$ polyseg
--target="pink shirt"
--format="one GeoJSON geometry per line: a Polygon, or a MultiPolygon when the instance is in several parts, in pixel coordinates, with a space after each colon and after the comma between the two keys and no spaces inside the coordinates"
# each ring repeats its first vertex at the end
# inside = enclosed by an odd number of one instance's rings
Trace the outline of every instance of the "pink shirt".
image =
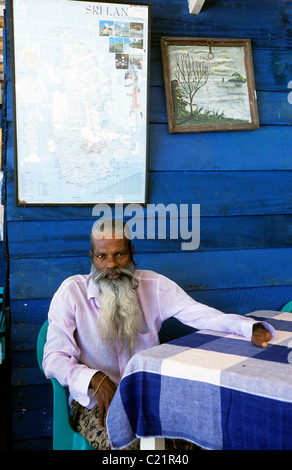
{"type": "MultiPolygon", "coordinates": [[[[99,292],[97,287],[90,275],[75,275],[65,280],[52,299],[48,316],[49,324],[47,339],[44,350],[43,367],[47,378],[55,378],[63,385],[69,387],[70,395],[70,403],[74,399],[87,408],[92,408],[97,402],[89,385],[92,377],[97,371],[102,371],[110,377],[112,381],[118,385],[129,358],[125,350],[116,350],[116,355],[112,354],[105,344],[100,340],[97,322],[100,311],[98,298],[99,292]]],[[[213,308],[206,306],[195,301],[176,284],[172,281],[161,275],[151,271],[136,270],[135,276],[139,282],[137,291],[147,326],[147,330],[139,335],[140,342],[139,347],[135,352],[159,345],[158,333],[164,320],[173,316],[182,322],[197,329],[204,329],[237,334],[250,339],[252,335],[252,327],[255,321],[249,318],[233,314],[226,314],[213,308]]],[[[265,324],[268,329],[275,335],[273,328],[265,324]]]]}

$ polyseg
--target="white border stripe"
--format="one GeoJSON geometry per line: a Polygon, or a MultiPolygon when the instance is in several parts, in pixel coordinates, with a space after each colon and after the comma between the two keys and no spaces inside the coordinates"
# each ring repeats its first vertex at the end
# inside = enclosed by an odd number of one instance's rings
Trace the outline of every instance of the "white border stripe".
{"type": "Polygon", "coordinates": [[[173,377],[205,382],[216,385],[220,385],[220,377],[222,371],[239,363],[248,359],[247,357],[209,351],[197,349],[190,349],[174,356],[172,356],[163,360],[161,366],[161,374],[173,377]]]}

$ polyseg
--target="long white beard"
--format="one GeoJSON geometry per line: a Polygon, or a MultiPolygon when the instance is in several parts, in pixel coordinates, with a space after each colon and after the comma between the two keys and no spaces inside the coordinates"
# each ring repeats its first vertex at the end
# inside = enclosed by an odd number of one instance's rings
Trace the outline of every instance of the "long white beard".
{"type": "Polygon", "coordinates": [[[105,343],[113,349],[117,346],[126,349],[131,358],[134,350],[138,345],[139,332],[143,332],[144,318],[136,290],[137,286],[137,282],[134,276],[135,268],[134,263],[130,262],[126,268],[122,268],[110,269],[106,271],[98,271],[92,263],[91,274],[100,291],[99,300],[101,312],[98,322],[99,331],[102,339],[105,343]],[[122,276],[118,279],[108,279],[107,276],[118,272],[122,276]]]}

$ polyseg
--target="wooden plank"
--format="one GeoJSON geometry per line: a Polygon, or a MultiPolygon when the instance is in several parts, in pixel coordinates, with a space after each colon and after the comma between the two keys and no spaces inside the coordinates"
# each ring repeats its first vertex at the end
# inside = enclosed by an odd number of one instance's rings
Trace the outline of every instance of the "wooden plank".
{"type": "MultiPolygon", "coordinates": [[[[11,326],[11,351],[22,351],[35,350],[37,342],[37,338],[40,330],[40,324],[28,324],[24,322],[24,316],[22,321],[19,323],[13,323],[11,326]]],[[[35,379],[37,382],[40,381],[41,371],[35,379]]],[[[14,384],[17,382],[14,380],[14,384]]],[[[34,383],[33,381],[29,383],[34,383]]]]}
{"type": "Polygon", "coordinates": [[[163,8],[161,2],[155,2],[152,9],[152,20],[151,24],[152,34],[152,44],[156,44],[164,36],[181,37],[183,32],[183,37],[189,37],[244,38],[248,37],[252,39],[252,43],[257,47],[280,47],[291,46],[292,41],[289,31],[292,13],[292,7],[290,2],[263,0],[258,1],[248,0],[243,2],[239,0],[225,0],[213,3],[208,10],[202,11],[200,15],[195,16],[189,14],[187,3],[177,0],[167,4],[167,7],[163,8]]]}
{"type": "MultiPolygon", "coordinates": [[[[261,42],[259,45],[249,30],[243,32],[240,36],[232,35],[232,37],[247,37],[251,38],[256,86],[256,90],[265,90],[284,91],[287,89],[287,85],[291,78],[291,69],[292,65],[291,58],[291,47],[282,40],[286,31],[282,29],[281,35],[277,34],[273,35],[267,24],[268,32],[260,37],[261,42]],[[274,41],[278,39],[280,43],[274,41]]],[[[163,85],[163,81],[161,67],[160,46],[159,44],[161,33],[158,25],[157,42],[152,41],[151,56],[151,85],[163,85]]],[[[227,31],[224,27],[224,34],[219,34],[215,37],[229,37],[233,27],[229,25],[227,31]]],[[[191,37],[204,37],[204,34],[199,34],[196,23],[194,33],[188,35],[191,37]]],[[[163,35],[174,36],[173,31],[173,27],[169,26],[163,35]]],[[[205,38],[214,35],[212,29],[205,31],[205,38]]],[[[285,12],[280,20],[280,23],[285,17],[285,12]]],[[[8,77],[7,77],[10,89],[11,82],[8,77]]],[[[180,26],[184,28],[185,22],[180,26]]],[[[152,27],[154,33],[157,29],[152,27]]],[[[230,21],[229,16],[227,16],[227,21],[230,21]]],[[[181,37],[181,31],[177,34],[181,37]]],[[[9,101],[11,107],[11,96],[9,101]]],[[[11,90],[7,93],[11,95],[11,90]]],[[[164,25],[167,26],[168,22],[164,25]]]]}
{"type": "MultiPolygon", "coordinates": [[[[48,218],[53,219],[61,217],[65,217],[72,218],[74,212],[78,212],[84,214],[88,219],[91,215],[91,209],[87,207],[79,208],[69,208],[47,207],[40,209],[37,211],[33,208],[22,208],[14,207],[14,184],[12,170],[13,172],[13,167],[11,164],[11,158],[13,158],[13,153],[10,153],[10,167],[11,169],[8,174],[8,191],[9,203],[10,209],[8,213],[8,220],[15,219],[20,219],[24,218],[23,213],[27,219],[32,219],[37,216],[34,215],[38,212],[38,219],[42,213],[41,218],[48,218]]],[[[188,142],[192,139],[197,139],[198,143],[202,137],[192,135],[188,137],[189,141],[183,135],[184,142],[188,142]]],[[[207,137],[210,141],[210,146],[213,138],[214,146],[216,137],[212,134],[208,135],[204,141],[207,142],[207,137]]],[[[282,141],[284,142],[283,146],[286,147],[286,152],[283,156],[283,161],[286,162],[287,149],[289,149],[289,145],[285,145],[285,140],[282,141]]],[[[225,133],[223,136],[221,133],[222,140],[227,137],[225,133]]],[[[260,138],[258,133],[258,146],[260,143],[260,138]]],[[[169,139],[168,142],[173,142],[174,140],[169,139]]],[[[212,146],[209,154],[212,153],[212,146]]],[[[177,138],[176,140],[177,144],[179,141],[177,138]]],[[[242,148],[240,145],[236,148],[242,148]]],[[[220,134],[215,134],[219,136],[220,141],[220,134]]],[[[191,149],[191,145],[187,147],[191,149]]],[[[176,159],[168,159],[172,161],[176,159]]],[[[153,151],[155,154],[155,147],[153,151]]],[[[230,152],[230,159],[231,157],[231,150],[230,152]]],[[[289,109],[292,109],[291,105],[289,109]]],[[[264,155],[264,152],[261,154],[264,155]]],[[[249,148],[251,149],[251,145],[249,148]]],[[[150,158],[151,160],[151,153],[150,158]]],[[[289,157],[288,160],[289,163],[289,157]]]]}
{"type": "Polygon", "coordinates": [[[219,289],[199,291],[188,291],[189,295],[197,301],[215,308],[227,313],[234,313],[242,315],[258,310],[269,310],[280,311],[284,304],[288,302],[292,297],[292,290],[291,286],[271,286],[267,287],[260,287],[225,289],[219,289]]]}
{"type": "MultiPolygon", "coordinates": [[[[11,321],[14,323],[19,323],[24,320],[27,325],[29,323],[42,325],[47,318],[47,315],[51,299],[52,298],[46,298],[42,299],[30,299],[12,300],[10,301],[11,311],[11,321]]],[[[34,356],[34,361],[36,358],[34,356]]]]}
{"type": "MultiPolygon", "coordinates": [[[[245,314],[257,310],[280,310],[284,304],[292,299],[292,290],[291,286],[271,286],[273,287],[249,288],[215,289],[214,290],[188,291],[188,294],[197,301],[215,308],[227,313],[245,314]]],[[[30,370],[32,365],[36,360],[36,354],[33,350],[35,347],[35,342],[30,340],[26,345],[28,351],[13,351],[13,366],[12,375],[16,367],[19,383],[26,384],[25,388],[21,385],[13,389],[14,402],[19,403],[18,409],[24,408],[23,404],[26,401],[25,394],[29,384],[28,378],[33,374],[25,372],[26,367],[30,370]]],[[[26,301],[27,309],[26,313],[13,314],[12,317],[21,317],[22,321],[25,321],[29,315],[30,308],[35,309],[38,303],[43,307],[46,300],[49,305],[49,299],[35,299],[26,301]]],[[[164,338],[173,335],[173,325],[168,321],[163,327],[161,334],[164,338]]],[[[12,313],[22,308],[21,301],[12,301],[11,305],[12,313]]],[[[43,386],[48,382],[43,375],[43,386]]],[[[176,325],[174,331],[177,335],[178,325],[176,325]]],[[[25,406],[29,409],[29,403],[25,406]]],[[[45,312],[47,316],[48,307],[45,312]]],[[[180,326],[180,331],[184,328],[180,326]]]]}
{"type": "MultiPolygon", "coordinates": [[[[29,368],[39,368],[38,364],[36,350],[36,344],[35,337],[33,339],[28,341],[27,348],[24,350],[13,350],[11,358],[11,367],[16,369],[29,368]]],[[[11,319],[11,323],[19,326],[19,324],[25,322],[26,316],[22,314],[21,320],[16,322],[11,319]]],[[[43,324],[39,323],[37,328],[40,330],[42,325],[43,324]]],[[[36,320],[36,324],[39,322],[36,320]]]]}
{"type": "Polygon", "coordinates": [[[274,49],[257,49],[254,47],[252,51],[253,56],[254,74],[255,76],[256,90],[261,91],[287,91],[287,85],[290,79],[292,70],[292,61],[291,50],[282,49],[277,47],[274,49]]]}
{"type": "Polygon", "coordinates": [[[222,133],[180,134],[168,134],[167,124],[150,124],[149,151],[149,171],[184,170],[212,171],[269,170],[290,170],[292,166],[292,155],[290,150],[292,146],[292,131],[290,126],[263,126],[256,131],[222,133]]]}
{"type": "MultiPolygon", "coordinates": [[[[265,215],[270,213],[281,214],[291,214],[291,172],[287,171],[219,172],[184,172],[150,172],[148,180],[148,204],[201,204],[201,216],[252,215],[265,215]]],[[[7,182],[7,198],[10,210],[7,215],[7,221],[16,220],[23,220],[92,219],[92,207],[54,207],[50,206],[44,207],[14,207],[14,188],[12,183],[7,182]]]]}
{"type": "Polygon", "coordinates": [[[39,259],[37,264],[31,259],[16,260],[11,263],[11,283],[10,292],[11,298],[17,299],[50,298],[54,293],[58,287],[68,276],[80,273],[88,273],[90,270],[90,264],[89,257],[72,257],[64,259],[62,258],[39,259]],[[33,263],[35,272],[32,276],[28,274],[33,263]],[[44,289],[47,291],[45,294],[44,289]]]}
{"type": "MultiPolygon", "coordinates": [[[[288,87],[286,92],[278,92],[272,93],[268,91],[257,91],[259,114],[260,122],[260,126],[290,126],[292,119],[292,106],[288,101],[289,90],[288,87]]],[[[151,87],[150,92],[150,124],[154,124],[161,123],[166,124],[167,120],[165,94],[164,87],[160,86],[161,87],[151,87]]],[[[12,128],[10,124],[9,129],[9,146],[7,149],[8,166],[7,166],[9,181],[13,182],[13,177],[14,157],[12,139],[12,128]]],[[[232,134],[232,132],[216,132],[214,133],[207,133],[209,136],[213,134],[217,136],[223,135],[225,138],[232,134]]],[[[251,133],[259,134],[261,130],[256,130],[254,131],[246,131],[236,132],[236,136],[240,133],[249,135],[251,133]]],[[[191,138],[197,138],[204,133],[200,133],[198,134],[191,134],[191,138]]],[[[184,134],[183,138],[189,139],[184,134]]],[[[150,160],[151,158],[151,146],[150,148],[150,160]]],[[[176,134],[174,137],[178,137],[176,134]]]]}
{"type": "Polygon", "coordinates": [[[47,380],[44,375],[39,368],[40,367],[32,368],[33,367],[27,368],[22,368],[24,367],[20,368],[13,368],[12,370],[11,383],[12,386],[18,386],[35,385],[42,384],[47,382],[47,380]]]}
{"type": "MultiPolygon", "coordinates": [[[[291,78],[292,61],[291,58],[292,53],[291,48],[279,47],[277,45],[273,47],[270,43],[266,44],[265,48],[258,48],[252,41],[252,49],[254,69],[256,89],[258,92],[263,91],[278,91],[287,92],[287,86],[291,78]]],[[[160,46],[159,44],[153,44],[151,50],[151,86],[164,86],[161,61],[160,46]]],[[[9,114],[8,119],[12,120],[11,97],[11,81],[8,80],[9,114]]],[[[196,37],[201,37],[197,35],[196,37]]]]}
{"type": "Polygon", "coordinates": [[[191,14],[198,15],[203,7],[205,0],[188,0],[189,8],[190,15],[191,14]]]}
{"type": "MultiPolygon", "coordinates": [[[[292,299],[292,291],[291,286],[273,286],[268,287],[234,288],[195,290],[187,290],[188,294],[196,300],[200,302],[214,307],[227,313],[232,312],[240,314],[245,314],[252,311],[261,309],[274,310],[280,310],[284,304],[292,299]]],[[[24,321],[27,323],[33,321],[41,326],[48,313],[51,298],[37,299],[11,300],[11,318],[13,323],[24,321]]],[[[29,351],[25,352],[13,353],[13,363],[16,367],[20,367],[22,363],[27,366],[37,359],[31,348],[32,346],[28,345],[29,351]]]]}
{"type": "MultiPolygon", "coordinates": [[[[292,116],[292,107],[288,101],[288,92],[276,92],[272,93],[263,91],[258,91],[257,96],[260,125],[279,125],[283,126],[291,124],[292,116]]],[[[151,87],[150,94],[150,121],[153,123],[167,123],[166,106],[164,87],[151,87]]],[[[258,132],[256,130],[251,132],[258,132]]]]}
{"type": "MultiPolygon", "coordinates": [[[[218,309],[226,313],[230,313],[245,314],[257,310],[280,310],[284,304],[292,299],[292,290],[291,286],[276,286],[271,286],[263,287],[210,289],[200,290],[188,290],[187,292],[194,300],[218,309]]],[[[39,311],[41,316],[47,317],[49,306],[51,299],[30,299],[26,300],[11,300],[12,322],[18,321],[23,321],[27,323],[26,319],[31,315],[30,311],[37,309],[38,303],[40,306],[39,311]],[[26,312],[22,311],[23,302],[26,304],[26,312]],[[43,307],[47,303],[47,308],[43,307]]],[[[33,365],[37,368],[35,348],[36,346],[35,337],[26,343],[26,350],[13,349],[13,368],[28,368],[33,365]]],[[[40,328],[43,322],[35,318],[36,325],[40,328]]],[[[15,334],[20,328],[15,326],[15,334]]]]}
{"type": "Polygon", "coordinates": [[[151,173],[149,180],[149,203],[159,202],[166,205],[170,203],[189,204],[195,203],[201,205],[201,216],[220,215],[263,215],[271,213],[280,214],[291,214],[292,207],[291,200],[292,196],[291,191],[291,172],[280,171],[276,172],[265,171],[261,172],[230,172],[200,173],[188,171],[190,172],[175,172],[151,173]]]}
{"type": "Polygon", "coordinates": [[[46,436],[48,437],[52,435],[53,418],[52,415],[52,408],[43,408],[45,409],[33,410],[25,410],[21,412],[17,412],[12,414],[13,435],[13,439],[18,440],[30,438],[32,439],[46,436]]]}
{"type": "Polygon", "coordinates": [[[45,408],[53,404],[52,395],[52,386],[51,381],[46,381],[48,382],[44,384],[21,386],[23,387],[12,387],[12,408],[13,412],[20,411],[25,408],[26,409],[36,409],[45,408]]]}
{"type": "MultiPolygon", "coordinates": [[[[150,269],[161,273],[174,280],[185,290],[200,290],[224,288],[283,286],[291,286],[291,247],[281,249],[249,250],[168,253],[160,253],[159,257],[156,253],[137,254],[136,259],[138,269],[150,269]]],[[[19,300],[24,299],[50,298],[58,288],[63,280],[74,274],[87,274],[91,270],[88,257],[71,257],[69,258],[57,258],[39,259],[37,264],[34,259],[12,259],[10,268],[11,276],[11,288],[10,293],[11,299],[19,300]]]]}
{"type": "MultiPolygon", "coordinates": [[[[53,450],[53,440],[52,436],[48,436],[50,437],[45,437],[29,439],[14,440],[13,445],[13,450],[18,451],[49,451],[53,450]]],[[[51,453],[47,453],[46,456],[46,460],[49,456],[53,456],[55,455],[51,453]]]]}
{"type": "MultiPolygon", "coordinates": [[[[152,1],[152,17],[172,21],[180,21],[187,22],[192,25],[196,26],[201,34],[201,30],[217,31],[219,27],[218,37],[222,37],[220,33],[224,32],[227,35],[233,28],[239,31],[248,32],[260,38],[260,32],[266,27],[267,34],[262,37],[262,41],[275,40],[273,32],[279,28],[288,29],[290,25],[286,25],[284,19],[289,20],[292,14],[291,2],[288,1],[262,0],[256,2],[253,0],[246,0],[243,2],[239,0],[221,0],[207,5],[201,15],[195,16],[189,15],[188,1],[174,0],[170,2],[166,0],[152,1]]],[[[169,30],[175,32],[180,26],[173,30],[170,23],[169,30]]],[[[181,24],[180,29],[184,29],[181,24]]]]}
{"type": "Polygon", "coordinates": [[[292,249],[247,250],[188,253],[184,252],[176,255],[160,254],[160,256],[142,255],[137,256],[138,266],[142,269],[152,269],[165,275],[173,279],[186,290],[200,290],[224,288],[253,287],[265,287],[273,285],[292,285],[291,274],[291,259],[292,249]]]}
{"type": "Polygon", "coordinates": [[[187,1],[177,0],[157,0],[151,2],[152,23],[151,28],[153,32],[161,37],[166,31],[173,36],[177,34],[182,35],[182,31],[187,36],[196,34],[194,37],[208,37],[210,34],[217,37],[252,37],[257,44],[266,46],[270,44],[277,44],[279,48],[280,45],[289,42],[289,28],[291,23],[292,11],[291,2],[287,1],[273,0],[261,0],[256,2],[253,0],[222,0],[214,2],[199,15],[190,15],[187,1]]]}
{"type": "MultiPolygon", "coordinates": [[[[208,250],[275,248],[291,247],[292,215],[265,215],[260,217],[256,216],[206,217],[200,217],[200,245],[197,251],[208,250]]],[[[50,221],[40,221],[8,222],[9,253],[11,258],[28,257],[43,258],[45,250],[45,257],[70,256],[86,256],[90,248],[89,236],[94,217],[90,220],[50,221]],[[52,222],[54,227],[52,231],[52,222]]],[[[183,240],[180,235],[177,240],[170,239],[169,228],[169,219],[167,223],[167,240],[159,239],[156,231],[156,240],[147,240],[147,211],[145,207],[145,219],[140,221],[144,226],[144,239],[132,239],[136,253],[161,252],[180,252],[183,240]]]]}
{"type": "MultiPolygon", "coordinates": [[[[278,91],[287,92],[287,86],[292,76],[292,53],[291,49],[281,48],[277,47],[273,48],[268,46],[259,49],[252,43],[252,51],[255,82],[255,87],[257,91],[278,91]]],[[[153,45],[151,49],[151,81],[150,79],[151,86],[164,86],[162,68],[161,55],[160,46],[153,45]]]]}
{"type": "MultiPolygon", "coordinates": [[[[270,126],[290,126],[292,117],[292,106],[288,101],[289,89],[288,91],[275,93],[265,92],[258,92],[258,101],[260,120],[261,127],[268,125],[270,126]]],[[[165,95],[163,86],[158,87],[151,87],[150,100],[151,100],[150,111],[150,123],[154,124],[159,123],[167,124],[165,95]]],[[[205,139],[221,139],[230,140],[236,138],[241,139],[256,139],[263,134],[267,135],[268,131],[260,129],[255,131],[250,131],[234,132],[235,137],[232,137],[232,133],[221,132],[212,133],[208,133],[205,139]],[[252,134],[256,135],[252,137],[248,137],[252,134]]],[[[12,126],[9,125],[8,145],[7,152],[8,166],[7,166],[9,182],[14,182],[13,177],[14,157],[12,139],[12,126]]],[[[197,140],[206,134],[201,133],[181,136],[177,135],[172,136],[172,143],[175,139],[178,141],[183,139],[187,142],[197,140]]],[[[284,135],[290,142],[291,137],[287,137],[291,128],[283,129],[284,135]]],[[[150,152],[149,159],[151,162],[151,157],[153,137],[150,133],[150,152]]],[[[273,127],[272,132],[278,132],[273,127]]],[[[267,143],[272,140],[269,137],[267,143]]],[[[153,126],[149,127],[151,131],[153,126]]],[[[283,138],[283,145],[285,141],[283,138]]],[[[279,129],[278,134],[281,132],[279,129]]]]}
{"type": "MultiPolygon", "coordinates": [[[[37,344],[34,337],[33,339],[29,341],[25,350],[12,350],[11,359],[11,370],[30,369],[39,369],[38,360],[37,362],[36,346],[37,344]]],[[[41,376],[40,374],[38,380],[34,380],[35,384],[42,383],[49,384],[48,379],[43,375],[43,380],[41,380],[41,376]]],[[[26,316],[22,315],[22,321],[25,322],[25,317],[26,316]]],[[[39,323],[38,327],[40,331],[42,325],[39,323]]],[[[13,382],[17,384],[16,380],[13,382]]],[[[27,385],[31,385],[28,382],[27,385]]]]}
{"type": "Polygon", "coordinates": [[[292,107],[288,100],[288,94],[284,93],[280,93],[258,92],[258,102],[259,114],[262,120],[262,124],[269,125],[273,125],[273,123],[277,123],[277,125],[291,125],[292,115],[292,107]]]}

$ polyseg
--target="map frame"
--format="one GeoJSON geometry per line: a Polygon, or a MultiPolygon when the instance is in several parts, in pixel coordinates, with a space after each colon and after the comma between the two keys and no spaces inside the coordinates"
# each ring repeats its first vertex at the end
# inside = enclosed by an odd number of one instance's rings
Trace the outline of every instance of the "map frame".
{"type": "Polygon", "coordinates": [[[146,205],[147,199],[149,120],[150,39],[151,4],[139,2],[67,0],[10,0],[11,39],[14,151],[15,205],[20,206],[92,206],[99,204],[132,203],[146,205]],[[33,15],[33,9],[37,10],[38,26],[33,15]],[[81,63],[81,69],[74,68],[76,63],[81,63]]]}

